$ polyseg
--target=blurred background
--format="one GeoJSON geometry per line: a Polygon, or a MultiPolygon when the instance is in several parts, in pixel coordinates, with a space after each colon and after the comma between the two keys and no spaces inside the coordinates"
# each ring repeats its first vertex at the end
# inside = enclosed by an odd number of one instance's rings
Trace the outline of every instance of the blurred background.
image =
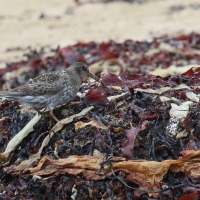
{"type": "Polygon", "coordinates": [[[62,47],[75,44],[80,41],[85,42],[93,41],[98,42],[106,42],[112,39],[118,42],[122,42],[128,39],[137,40],[143,40],[151,41],[153,37],[168,35],[174,36],[188,33],[192,31],[200,31],[199,19],[200,17],[200,4],[199,0],[129,0],[125,1],[115,0],[117,1],[95,0],[91,1],[85,0],[26,0],[0,0],[0,68],[5,67],[5,62],[12,62],[21,60],[23,55],[27,50],[34,49],[38,49],[46,45],[56,49],[59,44],[62,47]]]}

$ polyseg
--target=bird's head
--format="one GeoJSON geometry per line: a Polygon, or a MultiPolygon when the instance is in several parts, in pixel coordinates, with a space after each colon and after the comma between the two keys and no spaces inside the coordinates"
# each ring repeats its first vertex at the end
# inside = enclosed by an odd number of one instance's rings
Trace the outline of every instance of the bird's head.
{"type": "Polygon", "coordinates": [[[89,72],[88,66],[84,63],[80,62],[77,62],[75,63],[71,66],[79,76],[83,79],[90,77],[101,83],[104,87],[106,85],[96,76],[89,72]]]}
{"type": "Polygon", "coordinates": [[[89,75],[89,71],[88,67],[85,63],[79,62],[75,62],[77,63],[72,64],[70,68],[72,68],[78,76],[82,78],[83,79],[87,78],[89,75]]]}

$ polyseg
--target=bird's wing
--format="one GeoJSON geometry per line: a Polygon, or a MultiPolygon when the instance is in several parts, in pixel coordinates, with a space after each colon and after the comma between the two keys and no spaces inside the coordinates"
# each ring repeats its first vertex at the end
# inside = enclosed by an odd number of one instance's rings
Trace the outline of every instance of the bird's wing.
{"type": "Polygon", "coordinates": [[[63,86],[62,81],[64,77],[60,74],[56,72],[49,72],[51,73],[44,74],[37,77],[29,81],[30,82],[20,87],[16,88],[4,93],[6,95],[1,95],[0,93],[0,96],[18,96],[33,95],[33,96],[49,94],[54,94],[63,89],[64,88],[64,84],[63,86]]]}

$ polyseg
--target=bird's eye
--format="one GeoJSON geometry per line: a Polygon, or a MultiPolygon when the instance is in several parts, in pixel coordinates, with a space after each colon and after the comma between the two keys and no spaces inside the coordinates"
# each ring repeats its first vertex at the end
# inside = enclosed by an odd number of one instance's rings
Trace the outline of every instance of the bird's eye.
{"type": "Polygon", "coordinates": [[[81,68],[83,71],[87,71],[87,67],[85,66],[81,66],[81,68]]]}

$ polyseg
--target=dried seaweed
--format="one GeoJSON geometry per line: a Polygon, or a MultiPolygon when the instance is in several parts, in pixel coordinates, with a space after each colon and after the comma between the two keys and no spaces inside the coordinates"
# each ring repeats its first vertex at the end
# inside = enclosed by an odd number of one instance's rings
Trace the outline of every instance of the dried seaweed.
{"type": "MultiPolygon", "coordinates": [[[[16,63],[8,64],[6,68],[0,71],[1,77],[2,89],[17,87],[40,73],[64,68],[77,61],[87,62],[96,74],[118,66],[120,70],[118,74],[108,73],[98,74],[107,86],[103,87],[97,83],[84,80],[76,99],[72,102],[55,109],[53,114],[61,120],[57,125],[45,114],[32,125],[29,134],[24,135],[20,140],[16,140],[18,133],[23,132],[34,117],[34,112],[15,102],[3,99],[0,108],[1,115],[0,126],[1,176],[0,199],[115,199],[119,198],[128,199],[198,199],[199,195],[200,177],[199,167],[200,147],[199,137],[200,127],[199,121],[200,106],[199,102],[200,92],[199,82],[200,72],[199,45],[200,35],[197,32],[175,38],[164,37],[155,39],[151,42],[141,42],[128,40],[123,43],[117,43],[113,41],[106,43],[82,43],[55,50],[55,55],[46,58],[42,52],[30,52],[27,60],[16,63]],[[159,70],[171,68],[172,65],[183,66],[183,72],[179,75],[171,75],[163,77],[150,74],[152,69],[156,69],[158,65],[162,66],[159,70]],[[192,63],[198,64],[190,69],[187,67],[192,63]],[[16,142],[8,152],[12,140],[16,142]]],[[[180,67],[176,73],[180,72],[180,67]]]]}

